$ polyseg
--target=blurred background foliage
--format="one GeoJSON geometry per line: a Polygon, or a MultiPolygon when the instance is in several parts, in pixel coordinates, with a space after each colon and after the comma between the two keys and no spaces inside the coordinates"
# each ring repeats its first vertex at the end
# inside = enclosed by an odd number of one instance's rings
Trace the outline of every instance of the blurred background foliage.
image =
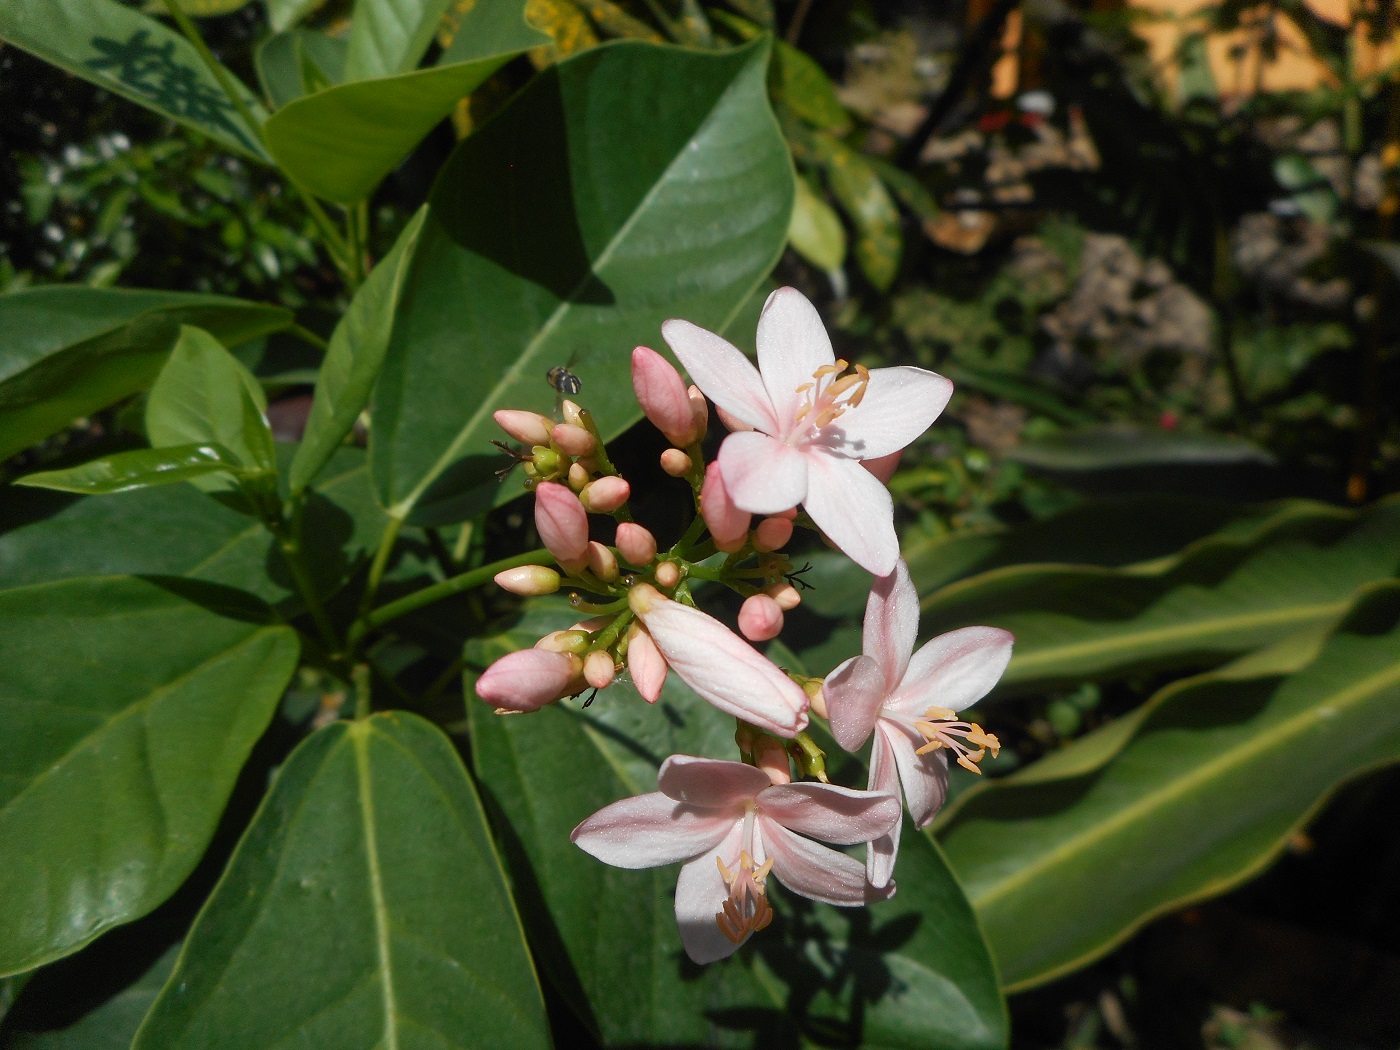
{"type": "MultiPolygon", "coordinates": [[[[1377,684],[1400,650],[1393,579],[1400,563],[1400,431],[1394,226],[1400,134],[1393,3],[1228,2],[1186,9],[1123,2],[816,0],[530,0],[527,17],[552,40],[492,75],[380,187],[372,200],[372,245],[381,254],[426,195],[441,160],[539,68],[610,39],[633,37],[714,49],[775,32],[768,86],[799,176],[789,247],[776,275],[821,302],[842,354],[867,364],[913,362],[949,375],[959,395],[891,481],[930,629],[986,621],[1014,629],[1021,640],[1006,685],[977,714],[1006,744],[1001,759],[944,814],[940,836],[982,919],[1011,990],[1014,1046],[1395,1047],[1400,1031],[1400,723],[1377,684]],[[1159,879],[1121,862],[1155,847],[1178,862],[1159,879]],[[1340,739],[1315,728],[1342,707],[1350,719],[1340,739]],[[1111,834],[1128,812],[1147,839],[1111,834]],[[1040,873],[1023,888],[1009,887],[1017,864],[1040,873]]],[[[290,305],[306,328],[325,337],[347,298],[301,207],[275,174],[8,46],[0,49],[0,292],[60,282],[226,293],[290,305]]],[[[345,34],[349,3],[188,2],[218,56],[251,84],[259,44],[292,17],[331,41],[345,34]]],[[[797,662],[822,674],[851,649],[868,582],[816,551],[797,662]]],[[[308,375],[274,338],[241,351],[269,385],[281,437],[299,434],[308,375]]],[[[72,441],[123,440],[132,420],[119,404],[24,455],[10,473],[62,456],[72,441]]],[[[405,680],[440,680],[428,648],[397,643],[405,680]]],[[[393,570],[402,578],[435,571],[428,546],[393,570]]],[[[448,50],[467,3],[449,11],[433,47],[448,50]]],[[[526,527],[508,508],[491,521],[497,533],[526,527]]],[[[646,452],[640,436],[623,439],[620,462],[646,452]]]]}

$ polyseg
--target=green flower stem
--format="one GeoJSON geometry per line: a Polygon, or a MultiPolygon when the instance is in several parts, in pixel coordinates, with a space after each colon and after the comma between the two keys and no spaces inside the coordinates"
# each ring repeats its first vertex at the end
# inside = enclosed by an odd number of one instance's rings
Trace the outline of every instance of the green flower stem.
{"type": "Polygon", "coordinates": [[[370,568],[365,588],[362,595],[358,611],[359,619],[363,620],[369,613],[387,567],[396,540],[405,522],[404,518],[391,515],[385,529],[370,568]]]}
{"type": "Polygon", "coordinates": [[[690,523],[685,532],[668,553],[667,557],[688,557],[691,547],[705,530],[705,523],[703,517],[697,513],[690,523]]]}
{"type": "Polygon", "coordinates": [[[342,646],[316,590],[303,556],[300,541],[300,507],[298,506],[290,528],[281,523],[270,526],[278,541],[278,548],[289,570],[296,588],[316,626],[322,642],[332,662],[339,664],[342,652],[342,646]]]}
{"type": "Polygon", "coordinates": [[[379,607],[357,621],[350,631],[349,645],[356,646],[367,632],[433,603],[483,585],[494,578],[496,574],[506,569],[528,565],[552,565],[555,561],[548,551],[542,548],[492,563],[437,583],[379,607]]]}
{"type": "Polygon", "coordinates": [[[354,716],[356,720],[364,720],[372,714],[372,701],[371,670],[368,663],[358,663],[352,670],[351,676],[354,689],[355,699],[354,716]]]}

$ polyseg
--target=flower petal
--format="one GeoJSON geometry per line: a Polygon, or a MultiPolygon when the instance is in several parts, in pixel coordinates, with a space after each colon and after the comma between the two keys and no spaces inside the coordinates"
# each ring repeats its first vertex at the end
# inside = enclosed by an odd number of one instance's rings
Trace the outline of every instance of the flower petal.
{"type": "Polygon", "coordinates": [[[884,675],[884,693],[893,693],[902,681],[917,639],[919,612],[918,596],[906,563],[900,558],[893,573],[876,580],[867,604],[863,627],[863,652],[877,660],[884,675]]]}
{"type": "Polygon", "coordinates": [[[754,513],[769,514],[789,510],[807,497],[810,455],[759,432],[742,432],[727,436],[720,447],[718,461],[726,489],[735,506],[754,513]]]}
{"type": "MultiPolygon", "coordinates": [[[[898,850],[902,825],[902,816],[887,833],[869,842],[867,848],[866,870],[867,878],[873,886],[882,887],[888,884],[892,877],[898,850]]],[[[884,733],[876,733],[872,747],[869,780],[869,791],[893,794],[897,797],[900,790],[898,773],[893,752],[884,733]]]]}
{"type": "Polygon", "coordinates": [[[909,366],[871,369],[869,384],[860,403],[842,414],[837,425],[844,433],[846,454],[862,460],[881,458],[904,448],[926,431],[948,403],[954,386],[949,380],[933,372],[909,366]]]}
{"type": "Polygon", "coordinates": [[[870,656],[862,655],[845,660],[826,679],[822,687],[832,734],[845,750],[854,751],[861,747],[870,734],[886,698],[883,674],[877,661],[870,656]]]}
{"type": "Polygon", "coordinates": [[[795,834],[760,813],[757,822],[766,856],[773,860],[772,874],[789,889],[808,898],[839,906],[860,906],[893,893],[893,884],[886,888],[887,892],[873,889],[866,880],[865,867],[854,858],[795,834]]]}
{"type": "Polygon", "coordinates": [[[868,841],[889,831],[900,819],[902,807],[896,794],[878,794],[827,784],[805,782],[767,787],[757,797],[759,812],[795,832],[836,844],[851,844],[868,841]]]}
{"type": "Polygon", "coordinates": [[[634,612],[641,619],[674,672],[701,697],[720,710],[788,739],[807,726],[809,701],[805,692],[774,664],[713,617],[690,607],[663,597],[652,588],[642,585],[633,588],[629,597],[634,612]]]}
{"type": "Polygon", "coordinates": [[[676,801],[658,791],[621,800],[607,806],[582,822],[571,833],[571,841],[601,861],[622,868],[649,868],[693,858],[719,843],[734,825],[734,816],[705,811],[676,801]]]}
{"type": "Polygon", "coordinates": [[[662,793],[679,802],[702,808],[728,810],[743,806],[772,784],[763,770],[741,762],[711,759],[684,755],[672,755],[663,762],[658,775],[658,786],[662,793]]]}
{"type": "Polygon", "coordinates": [[[899,556],[899,547],[893,524],[893,503],[886,487],[856,461],[813,451],[807,454],[807,490],[804,506],[815,523],[840,550],[863,568],[877,576],[884,576],[892,572],[899,556]]]}
{"type": "Polygon", "coordinates": [[[664,338],[697,387],[719,407],[751,426],[772,433],[777,433],[778,421],[758,371],[742,352],[719,336],[684,320],[671,319],[661,325],[664,338]]]}
{"type": "Polygon", "coordinates": [[[702,965],[728,957],[740,947],[723,934],[715,920],[729,894],[729,888],[719,874],[717,859],[731,864],[739,854],[743,837],[743,825],[741,821],[732,825],[729,832],[717,846],[683,866],[678,879],[675,898],[675,913],[682,945],[692,961],[702,965]]]}
{"type": "Polygon", "coordinates": [[[947,795],[948,773],[946,748],[920,755],[915,752],[924,742],[913,729],[896,725],[886,718],[877,723],[877,733],[883,734],[897,766],[907,806],[917,827],[924,827],[942,807],[947,795]]]}
{"type": "Polygon", "coordinates": [[[639,628],[629,638],[627,653],[627,663],[634,687],[647,703],[655,703],[661,693],[668,671],[667,663],[654,641],[646,631],[639,628]]]}
{"type": "Polygon", "coordinates": [[[833,364],[835,359],[830,340],[819,313],[810,301],[794,288],[785,287],[772,292],[765,304],[757,327],[756,342],[759,367],[768,396],[778,417],[779,428],[774,434],[786,434],[793,424],[795,415],[804,398],[796,388],[813,382],[816,369],[833,364]]]}
{"type": "Polygon", "coordinates": [[[1009,632],[993,627],[968,627],[936,637],[925,643],[913,657],[897,690],[887,705],[890,709],[914,716],[935,705],[957,711],[974,703],[987,694],[1000,678],[1010,660],[1014,636],[1009,632]]]}

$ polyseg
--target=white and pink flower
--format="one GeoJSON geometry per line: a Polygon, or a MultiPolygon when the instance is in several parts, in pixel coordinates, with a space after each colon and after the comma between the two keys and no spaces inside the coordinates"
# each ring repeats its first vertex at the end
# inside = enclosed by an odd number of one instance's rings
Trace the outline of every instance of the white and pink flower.
{"type": "Polygon", "coordinates": [[[900,807],[896,797],[815,783],[773,784],[765,771],[742,763],[676,755],[661,764],[657,791],[613,803],[580,823],[570,839],[597,859],[618,867],[638,869],[683,862],[674,899],[681,942],[690,958],[701,965],[727,957],[773,918],[764,885],[770,873],[792,892],[838,906],[858,906],[892,895],[893,885],[872,889],[858,860],[814,842],[813,838],[842,846],[879,838],[899,823],[900,807]]]}

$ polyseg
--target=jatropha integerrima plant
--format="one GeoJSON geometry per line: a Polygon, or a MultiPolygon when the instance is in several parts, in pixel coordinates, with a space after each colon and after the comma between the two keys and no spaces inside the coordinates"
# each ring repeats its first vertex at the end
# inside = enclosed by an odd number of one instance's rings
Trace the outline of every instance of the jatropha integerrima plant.
{"type": "Polygon", "coordinates": [[[494,418],[524,449],[518,452],[534,494],[536,530],[558,567],[527,566],[505,570],[495,580],[512,593],[536,597],[567,587],[581,621],[495,662],[477,680],[477,695],[502,713],[530,712],[564,698],[607,688],[624,669],[644,700],[654,703],[671,671],[707,702],[735,718],[740,762],[674,754],[662,764],[656,792],[614,802],[577,826],[572,841],[606,863],[634,869],[684,861],[674,901],[681,938],[688,956],[701,964],[725,957],[773,919],[765,888],[769,874],[798,894],[837,905],[856,906],[891,895],[903,796],[916,825],[927,825],[946,798],[949,750],[968,771],[1000,745],[995,737],[956,715],[992,688],[1011,657],[1011,634],[984,626],[950,632],[915,650],[918,598],[899,553],[885,480],[902,450],[931,424],[950,398],[950,382],[913,366],[871,370],[836,359],[816,309],[798,292],[785,287],[768,298],[757,332],[758,370],[725,339],[680,319],[665,322],[662,335],[697,385],[689,386],[658,352],[639,346],[631,358],[634,387],[644,413],[672,445],[660,457],[664,471],[689,482],[696,512],[689,528],[668,548],[630,515],[630,486],[613,467],[588,412],[570,399],[561,402],[562,420],[506,409],[494,418]],[[800,598],[793,564],[784,553],[796,525],[820,530],[831,544],[878,577],[867,606],[863,650],[822,681],[785,672],[750,644],[774,639],[800,598]],[[806,732],[811,712],[828,719],[837,742],[853,750],[874,736],[867,790],[829,784],[821,750],[806,732]],[[696,606],[694,591],[704,582],[727,587],[744,597],[735,632],[696,606]],[[708,397],[728,431],[714,462],[706,464],[701,445],[709,424],[708,397]],[[616,523],[612,545],[591,540],[589,514],[610,516],[616,523]],[[812,840],[841,845],[867,843],[867,865],[812,840]]]}

